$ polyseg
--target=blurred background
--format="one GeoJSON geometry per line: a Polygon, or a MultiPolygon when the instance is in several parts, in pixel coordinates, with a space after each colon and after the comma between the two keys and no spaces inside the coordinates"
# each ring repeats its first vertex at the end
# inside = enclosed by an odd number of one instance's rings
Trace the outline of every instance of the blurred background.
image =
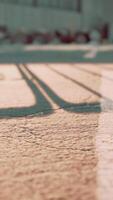
{"type": "Polygon", "coordinates": [[[113,39],[113,17],[112,6],[113,2],[111,0],[105,1],[107,0],[9,0],[0,0],[0,44],[13,44],[17,43],[24,44],[47,44],[72,43],[81,44],[88,43],[94,41],[101,43],[112,43],[113,39]]]}
{"type": "Polygon", "coordinates": [[[1,148],[0,155],[0,200],[80,200],[113,200],[113,91],[113,5],[113,0],[0,0],[0,144],[1,148]]]}

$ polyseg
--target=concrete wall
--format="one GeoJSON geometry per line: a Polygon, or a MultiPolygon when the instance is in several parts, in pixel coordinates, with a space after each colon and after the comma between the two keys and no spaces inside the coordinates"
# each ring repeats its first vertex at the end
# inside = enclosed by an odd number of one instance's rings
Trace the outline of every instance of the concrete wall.
{"type": "Polygon", "coordinates": [[[26,29],[34,29],[36,30],[45,28],[46,29],[52,30],[56,29],[67,28],[72,30],[76,30],[80,29],[81,20],[81,16],[77,13],[72,11],[65,11],[56,9],[42,8],[35,8],[27,6],[11,5],[0,3],[0,25],[7,25],[9,28],[14,29],[18,29],[21,27],[25,28],[26,29]]]}
{"type": "Polygon", "coordinates": [[[83,11],[81,15],[83,16],[81,16],[82,18],[82,25],[81,29],[85,30],[89,30],[91,27],[93,20],[94,22],[94,17],[95,15],[93,11],[94,7],[93,4],[94,4],[93,0],[83,0],[83,11]]]}

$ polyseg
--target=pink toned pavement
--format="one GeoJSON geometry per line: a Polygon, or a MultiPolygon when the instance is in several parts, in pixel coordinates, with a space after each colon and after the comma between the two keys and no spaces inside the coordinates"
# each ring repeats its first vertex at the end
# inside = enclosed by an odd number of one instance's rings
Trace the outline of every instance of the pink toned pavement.
{"type": "Polygon", "coordinates": [[[28,63],[23,65],[7,64],[0,64],[0,146],[0,200],[109,200],[113,200],[113,194],[112,189],[113,187],[113,161],[112,157],[113,153],[113,103],[112,105],[113,97],[113,68],[112,64],[53,64],[39,64],[32,64],[28,63]]]}

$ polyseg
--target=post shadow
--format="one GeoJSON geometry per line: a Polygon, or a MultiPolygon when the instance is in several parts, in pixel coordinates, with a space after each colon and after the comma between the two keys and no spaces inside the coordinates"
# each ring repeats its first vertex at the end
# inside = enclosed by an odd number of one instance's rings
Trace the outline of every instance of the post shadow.
{"type": "Polygon", "coordinates": [[[13,117],[22,117],[27,116],[38,113],[42,112],[44,114],[42,115],[52,114],[53,112],[52,106],[51,105],[48,101],[40,91],[35,85],[32,80],[29,79],[25,73],[20,67],[19,65],[16,65],[20,73],[21,74],[23,79],[24,79],[31,90],[31,91],[35,98],[35,104],[32,106],[27,107],[23,107],[17,108],[18,107],[2,108],[0,110],[0,118],[13,117]]]}
{"type": "MultiPolygon", "coordinates": [[[[79,113],[84,113],[97,112],[101,112],[101,108],[100,103],[96,102],[92,103],[78,103],[80,104],[75,103],[71,103],[64,100],[60,97],[46,84],[30,70],[26,64],[23,64],[23,66],[33,78],[34,79],[36,80],[45,91],[50,98],[51,98],[53,102],[59,106],[59,108],[61,108],[65,110],[65,111],[79,113]]],[[[87,89],[100,97],[102,97],[101,94],[98,93],[93,91],[94,90],[89,89],[85,86],[82,84],[80,85],[79,83],[80,86],[85,88],[86,89],[87,89]]],[[[78,82],[77,83],[78,85],[78,82]]]]}
{"type": "MultiPolygon", "coordinates": [[[[11,117],[22,117],[27,116],[41,112],[43,115],[52,114],[54,111],[51,104],[48,101],[32,81],[33,79],[43,88],[47,95],[51,98],[54,103],[58,105],[59,109],[64,109],[65,111],[77,113],[90,113],[95,112],[93,113],[101,112],[101,106],[99,102],[87,103],[71,103],[67,101],[64,100],[59,96],[46,84],[30,70],[26,64],[22,64],[22,66],[21,68],[18,64],[16,65],[24,80],[25,80],[27,84],[30,88],[35,98],[35,102],[36,102],[33,106],[17,108],[12,108],[14,107],[8,108],[4,108],[0,109],[0,118],[11,117]],[[28,78],[27,73],[33,78],[31,79],[28,78]],[[23,69],[24,67],[24,71],[23,69]]],[[[48,65],[49,68],[59,75],[73,82],[83,88],[91,92],[99,97],[103,98],[108,101],[109,101],[110,104],[113,103],[111,100],[106,97],[101,95],[101,94],[80,82],[56,70],[49,66],[48,65]]]]}

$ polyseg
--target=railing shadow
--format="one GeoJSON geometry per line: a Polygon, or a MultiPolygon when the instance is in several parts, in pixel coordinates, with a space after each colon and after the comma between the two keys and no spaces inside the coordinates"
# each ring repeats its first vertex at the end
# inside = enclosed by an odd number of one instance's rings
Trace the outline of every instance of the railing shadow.
{"type": "MultiPolygon", "coordinates": [[[[25,68],[33,78],[34,79],[37,81],[40,86],[44,89],[47,94],[52,100],[53,102],[59,106],[59,108],[63,108],[65,110],[69,112],[81,113],[94,112],[101,112],[101,108],[100,103],[96,102],[92,103],[78,103],[80,104],[72,103],[68,102],[59,97],[54,91],[37,76],[30,70],[26,64],[23,65],[25,68]]],[[[98,93],[96,92],[94,93],[100,97],[103,97],[98,93]]],[[[80,86],[86,88],[84,89],[88,89],[89,88],[85,87],[82,83],[80,86]]],[[[88,90],[92,92],[92,90],[90,89],[88,90]]],[[[78,82],[77,83],[78,85],[78,82]]]]}
{"type": "Polygon", "coordinates": [[[31,90],[35,98],[35,104],[32,106],[27,107],[13,108],[15,107],[7,108],[1,108],[0,111],[0,118],[11,117],[20,117],[27,116],[41,112],[45,115],[50,114],[54,113],[53,112],[52,107],[51,105],[41,92],[35,85],[32,80],[29,79],[26,74],[18,64],[17,67],[19,71],[22,76],[23,80],[24,79],[31,90]],[[44,110],[44,114],[43,112],[44,110]]]}
{"type": "Polygon", "coordinates": [[[108,101],[110,101],[110,99],[109,99],[105,96],[95,90],[94,91],[91,87],[87,86],[81,82],[80,82],[76,80],[61,72],[55,69],[54,69],[48,65],[48,68],[59,75],[68,80],[69,80],[74,83],[87,90],[95,95],[108,101]]]}
{"type": "MultiPolygon", "coordinates": [[[[77,65],[76,66],[72,65],[69,66],[77,69],[81,71],[89,74],[94,76],[101,77],[105,79],[113,82],[113,79],[105,75],[102,75],[100,74],[89,70],[81,67],[77,65]]],[[[107,71],[107,68],[106,69],[107,71]]]]}
{"type": "MultiPolygon", "coordinates": [[[[77,81],[79,80],[74,79],[67,75],[63,73],[58,70],[55,69],[49,65],[47,65],[48,68],[60,76],[72,82],[73,83],[77,84],[78,85],[86,90],[90,92],[98,97],[99,97],[104,100],[103,103],[104,101],[104,105],[103,109],[106,110],[113,110],[113,100],[106,96],[107,95],[102,94],[97,91],[93,89],[89,86],[86,85],[81,82],[77,81]]],[[[89,106],[91,105],[90,103],[89,106]]],[[[103,79],[103,76],[102,77],[103,79]]],[[[98,106],[98,103],[97,104],[98,106]]]]}
{"type": "MultiPolygon", "coordinates": [[[[27,107],[22,107],[16,108],[18,107],[2,108],[0,110],[0,118],[11,117],[22,117],[31,115],[36,114],[42,113],[42,116],[46,115],[51,114],[55,111],[52,106],[52,105],[43,94],[41,90],[39,89],[37,85],[39,85],[39,86],[46,94],[58,107],[57,109],[62,109],[68,112],[79,113],[90,113],[95,112],[93,113],[101,112],[101,106],[99,102],[87,103],[71,103],[67,101],[66,101],[59,96],[43,81],[36,75],[30,69],[27,65],[28,64],[22,64],[21,66],[17,64],[16,65],[17,67],[23,79],[24,79],[31,90],[35,98],[35,104],[31,106],[27,107]],[[31,78],[28,77],[30,76],[31,78]],[[35,84],[34,82],[35,80],[35,84]]],[[[110,99],[88,86],[87,86],[81,82],[78,81],[74,79],[59,71],[48,65],[45,66],[49,68],[49,69],[66,79],[67,79],[83,88],[88,91],[101,98],[102,98],[107,101],[107,102],[110,106],[113,105],[113,103],[110,99]]]]}

